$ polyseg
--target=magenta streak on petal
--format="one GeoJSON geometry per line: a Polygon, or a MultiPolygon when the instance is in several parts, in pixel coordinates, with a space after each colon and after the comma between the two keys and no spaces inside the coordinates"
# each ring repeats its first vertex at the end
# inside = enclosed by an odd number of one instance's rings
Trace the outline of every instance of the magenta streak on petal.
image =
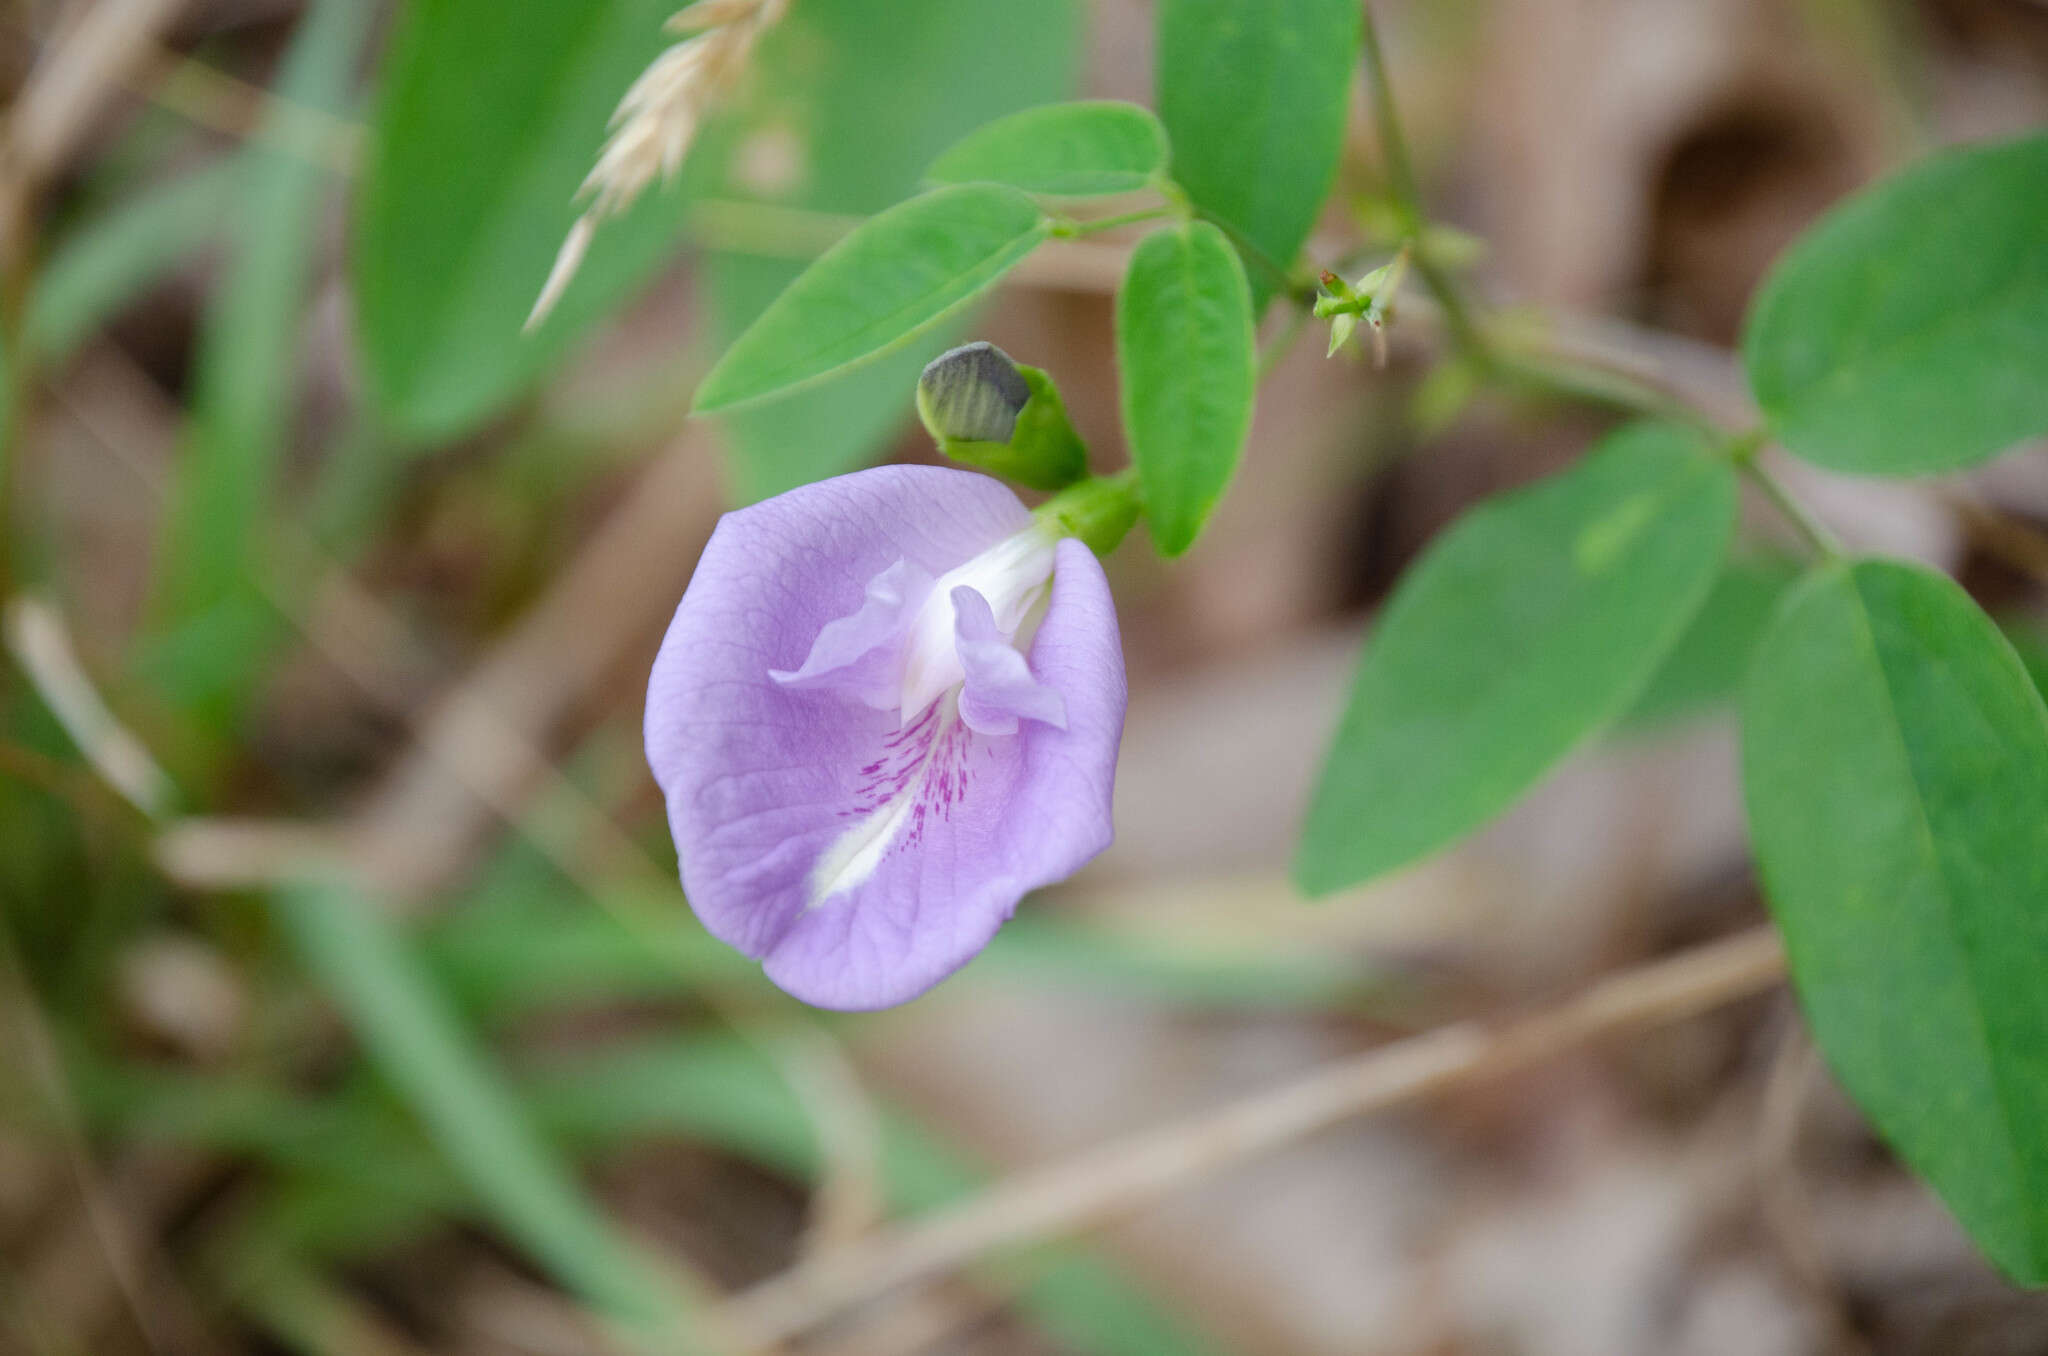
{"type": "Polygon", "coordinates": [[[927,815],[936,820],[951,821],[957,785],[964,785],[967,756],[973,745],[966,727],[959,720],[948,718],[938,734],[922,779],[915,791],[916,799],[909,833],[892,847],[892,851],[906,850],[922,842],[927,815]]]}
{"type": "Polygon", "coordinates": [[[856,817],[879,808],[901,792],[924,764],[940,719],[940,707],[935,704],[909,725],[882,741],[885,755],[861,768],[861,780],[855,787],[855,805],[837,812],[842,817],[856,817]]]}
{"type": "Polygon", "coordinates": [[[815,909],[846,893],[856,891],[892,856],[922,843],[928,823],[951,819],[953,778],[970,745],[950,698],[932,706],[927,716],[912,726],[910,739],[895,739],[899,759],[860,789],[857,817],[820,858],[811,880],[808,907],[815,909]]]}

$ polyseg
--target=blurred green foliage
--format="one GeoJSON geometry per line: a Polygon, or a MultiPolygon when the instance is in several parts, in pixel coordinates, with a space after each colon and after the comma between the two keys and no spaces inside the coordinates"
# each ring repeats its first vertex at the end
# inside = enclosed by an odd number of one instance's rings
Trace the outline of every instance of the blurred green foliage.
{"type": "Polygon", "coordinates": [[[430,0],[405,7],[384,61],[362,187],[356,196],[351,270],[366,370],[380,410],[397,428],[444,439],[472,428],[562,361],[572,345],[633,295],[674,251],[685,228],[681,199],[710,174],[701,157],[690,157],[680,185],[650,192],[633,208],[605,224],[605,247],[592,253],[553,312],[532,334],[522,327],[578,210],[577,197],[621,94],[670,40],[660,26],[675,7],[667,0],[577,0],[573,3],[507,6],[492,0],[430,0]]]}
{"type": "MultiPolygon", "coordinates": [[[[327,172],[260,139],[238,154],[233,183],[223,186],[229,199],[227,266],[207,310],[197,354],[190,422],[177,462],[159,555],[157,598],[161,643],[149,661],[150,677],[170,703],[226,730],[238,719],[275,630],[276,618],[253,584],[295,409],[321,210],[335,187],[327,172]]],[[[277,94],[288,103],[331,112],[345,111],[375,11],[352,0],[323,0],[309,10],[278,73],[277,94]]]]}
{"type": "Polygon", "coordinates": [[[1247,250],[1255,312],[1283,287],[1334,180],[1358,67],[1362,9],[1350,0],[1160,0],[1157,64],[1157,105],[1172,145],[1171,173],[1197,207],[1227,227],[1247,250]]]}

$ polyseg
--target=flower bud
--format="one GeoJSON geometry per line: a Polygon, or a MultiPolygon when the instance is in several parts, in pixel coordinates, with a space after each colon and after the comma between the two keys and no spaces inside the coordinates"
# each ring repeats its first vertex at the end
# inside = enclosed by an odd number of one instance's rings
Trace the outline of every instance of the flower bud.
{"type": "Polygon", "coordinates": [[[948,350],[926,366],[917,387],[917,403],[920,415],[933,437],[942,443],[955,440],[1009,443],[1019,416],[1031,397],[1031,390],[1012,360],[1003,351],[983,340],[948,350]]]}
{"type": "Polygon", "coordinates": [[[917,387],[917,408],[926,427],[946,456],[1036,489],[1055,490],[1079,480],[1086,472],[1086,449],[1069,422],[1054,384],[1042,370],[1017,364],[991,343],[976,342],[947,351],[926,367],[917,387]]]}
{"type": "Polygon", "coordinates": [[[1352,284],[1326,270],[1320,277],[1326,293],[1315,298],[1312,315],[1332,320],[1326,356],[1333,356],[1352,338],[1361,320],[1371,329],[1377,365],[1386,365],[1385,327],[1392,320],[1394,299],[1404,277],[1410,260],[1410,249],[1405,244],[1392,261],[1368,272],[1352,284]]]}

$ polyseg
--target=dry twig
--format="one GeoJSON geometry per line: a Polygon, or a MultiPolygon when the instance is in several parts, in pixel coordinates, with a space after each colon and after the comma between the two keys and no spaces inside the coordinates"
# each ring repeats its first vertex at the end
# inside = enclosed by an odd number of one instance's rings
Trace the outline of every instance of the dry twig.
{"type": "Polygon", "coordinates": [[[41,185],[74,153],[107,98],[154,49],[154,38],[178,12],[183,0],[105,0],[72,8],[78,17],[37,63],[8,116],[0,148],[0,264],[12,269],[19,263],[28,212],[41,185]]]}
{"type": "MultiPolygon", "coordinates": [[[[416,903],[450,881],[497,818],[524,827],[523,803],[535,786],[581,801],[543,752],[548,737],[598,689],[624,652],[659,634],[718,515],[711,449],[702,428],[694,426],[648,466],[586,546],[504,639],[447,694],[419,728],[417,749],[387,776],[350,828],[355,858],[371,867],[381,887],[398,901],[416,903]]],[[[597,855],[644,864],[644,854],[614,827],[597,855]]],[[[584,873],[543,842],[574,879],[584,873]]],[[[607,821],[594,814],[578,817],[601,834],[607,821]]],[[[347,660],[349,646],[322,646],[334,658],[347,660]]],[[[561,844],[562,852],[573,858],[576,845],[561,844]]]]}
{"type": "Polygon", "coordinates": [[[1023,1174],[958,1205],[892,1232],[802,1262],[732,1300],[727,1315],[734,1329],[763,1345],[784,1341],[893,1288],[956,1268],[993,1250],[1071,1233],[1351,1117],[1411,1102],[1474,1080],[1538,1063],[1591,1039],[1680,1020],[1761,991],[1781,979],[1785,959],[1776,932],[1763,927],[1601,980],[1559,1006],[1499,1025],[1469,1020],[1386,1045],[1311,1073],[1292,1083],[1023,1174]]]}
{"type": "Polygon", "coordinates": [[[884,1188],[881,1181],[882,1129],[879,1114],[842,1047],[820,1027],[800,1025],[763,1044],[773,1054],[818,1133],[822,1169],[810,1205],[802,1246],[804,1253],[823,1253],[852,1242],[877,1226],[882,1217],[884,1188]]]}
{"type": "Polygon", "coordinates": [[[169,811],[174,795],[171,782],[143,745],[108,709],[79,663],[62,620],[54,608],[35,598],[19,597],[8,602],[3,615],[6,644],[42,699],[102,779],[145,816],[156,819],[169,811]]]}
{"type": "Polygon", "coordinates": [[[324,110],[289,100],[209,64],[152,43],[145,60],[128,82],[130,90],[196,125],[240,140],[267,144],[341,176],[355,173],[360,163],[364,131],[360,123],[324,110]]]}

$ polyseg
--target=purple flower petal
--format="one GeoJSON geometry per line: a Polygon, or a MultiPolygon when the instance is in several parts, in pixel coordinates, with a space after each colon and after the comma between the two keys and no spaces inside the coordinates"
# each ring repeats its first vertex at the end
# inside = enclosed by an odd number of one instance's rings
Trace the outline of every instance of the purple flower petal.
{"type": "Polygon", "coordinates": [[[1059,692],[1036,681],[1023,657],[998,630],[989,603],[975,589],[963,586],[952,589],[957,652],[964,671],[964,683],[959,701],[960,716],[971,729],[987,736],[1016,734],[1021,719],[1036,720],[1063,730],[1066,724],[1064,700],[1059,692]]]}
{"type": "Polygon", "coordinates": [[[770,677],[789,688],[838,689],[879,710],[894,710],[900,702],[903,664],[899,641],[933,586],[933,577],[907,559],[899,559],[867,583],[864,601],[859,611],[831,622],[821,629],[799,670],[770,670],[770,677]]]}
{"type": "Polygon", "coordinates": [[[896,711],[875,708],[865,675],[857,689],[789,687],[769,675],[852,671],[872,661],[858,641],[884,635],[886,606],[870,614],[871,586],[900,563],[934,580],[1033,527],[1032,517],[1002,485],[978,474],[942,468],[887,467],[819,483],[727,516],[716,530],[672,624],[651,678],[646,722],[649,760],[665,793],[688,899],[711,932],[763,962],[768,976],[797,997],[826,1007],[875,1008],[909,1000],[960,967],[981,948],[1026,892],[1066,877],[1110,842],[1110,790],[1126,697],[1113,605],[1098,561],[1078,541],[1059,542],[1049,604],[1031,647],[1023,679],[1064,705],[1066,729],[1046,723],[1044,697],[1015,694],[1015,671],[978,648],[1005,642],[970,625],[960,662],[968,680],[902,721],[896,711]],[[962,717],[981,669],[993,710],[1008,710],[1015,733],[987,733],[962,717]]]}

